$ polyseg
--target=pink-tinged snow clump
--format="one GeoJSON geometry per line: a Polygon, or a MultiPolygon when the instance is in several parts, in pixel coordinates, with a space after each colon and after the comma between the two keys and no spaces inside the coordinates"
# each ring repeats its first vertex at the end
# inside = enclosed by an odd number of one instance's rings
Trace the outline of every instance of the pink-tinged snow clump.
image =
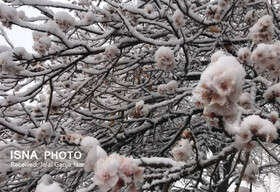
{"type": "Polygon", "coordinates": [[[135,108],[132,113],[132,115],[134,118],[138,118],[144,116],[149,113],[149,107],[146,105],[145,105],[143,100],[139,101],[138,101],[135,106],[135,108]]]}
{"type": "Polygon", "coordinates": [[[245,75],[245,71],[239,63],[233,56],[229,56],[223,55],[217,61],[210,64],[202,74],[200,81],[196,88],[194,90],[192,99],[198,109],[199,108],[204,109],[203,114],[206,118],[208,124],[213,125],[211,126],[219,127],[219,123],[221,119],[232,122],[235,121],[238,110],[237,103],[239,98],[242,93],[242,89],[243,79],[245,75]]]}
{"type": "Polygon", "coordinates": [[[82,139],[80,143],[81,148],[87,155],[84,166],[85,171],[89,172],[94,171],[98,159],[99,159],[107,157],[107,154],[100,145],[99,141],[96,139],[92,137],[87,136],[82,139]]]}
{"type": "Polygon", "coordinates": [[[253,163],[249,163],[246,167],[243,177],[243,181],[244,180],[249,183],[255,183],[257,180],[257,176],[259,173],[259,169],[257,165],[253,163]]]}
{"type": "Polygon", "coordinates": [[[48,143],[49,143],[53,134],[52,127],[52,125],[48,122],[44,122],[37,130],[35,135],[37,142],[40,142],[44,141],[48,143]]]}
{"type": "Polygon", "coordinates": [[[245,16],[244,19],[245,22],[251,25],[255,24],[258,20],[259,16],[258,12],[257,11],[253,9],[253,10],[248,11],[245,16]]]}
{"type": "Polygon", "coordinates": [[[228,5],[232,3],[233,0],[218,0],[218,6],[223,9],[227,7],[228,5]]]}
{"type": "Polygon", "coordinates": [[[177,10],[176,10],[172,18],[174,24],[177,28],[181,28],[182,27],[185,25],[184,15],[179,9],[177,10]]]}
{"type": "Polygon", "coordinates": [[[14,10],[14,8],[1,3],[0,4],[0,20],[3,26],[4,26],[8,28],[10,28],[12,23],[12,21],[14,21],[17,17],[17,12],[15,8],[14,10]]]}
{"type": "Polygon", "coordinates": [[[251,64],[250,63],[251,51],[246,47],[242,48],[240,48],[237,53],[239,61],[244,64],[247,65],[251,64]]]}
{"type": "Polygon", "coordinates": [[[93,180],[95,184],[99,186],[100,190],[103,192],[108,191],[112,189],[116,191],[118,190],[127,184],[133,185],[144,180],[143,179],[144,168],[140,167],[135,163],[134,163],[132,158],[116,155],[118,154],[111,154],[110,156],[100,159],[97,162],[95,170],[95,174],[93,180]]]}
{"type": "Polygon", "coordinates": [[[43,175],[41,179],[38,182],[38,184],[36,188],[35,192],[64,192],[64,191],[59,185],[57,182],[53,181],[53,179],[50,175],[46,174],[44,175],[43,175]]]}
{"type": "Polygon", "coordinates": [[[66,32],[73,29],[75,25],[75,21],[73,17],[70,14],[63,11],[61,11],[56,13],[55,12],[54,19],[54,20],[59,27],[62,31],[66,32]]]}
{"type": "Polygon", "coordinates": [[[252,100],[250,94],[251,93],[246,92],[244,93],[242,93],[242,94],[239,98],[238,104],[245,109],[250,109],[252,105],[252,100]]]}
{"type": "Polygon", "coordinates": [[[39,32],[33,32],[32,34],[33,36],[34,44],[32,48],[37,52],[42,55],[43,55],[47,52],[48,52],[51,46],[52,40],[51,42],[51,38],[47,36],[47,34],[39,32]]]}
{"type": "Polygon", "coordinates": [[[211,63],[213,63],[217,61],[218,61],[219,58],[225,55],[226,55],[224,51],[219,50],[215,52],[211,57],[211,63]]]}
{"type": "Polygon", "coordinates": [[[275,77],[279,77],[280,73],[280,41],[277,41],[273,44],[259,44],[256,49],[252,52],[251,59],[252,60],[254,64],[254,68],[255,68],[257,72],[262,72],[266,71],[271,75],[275,77]]]}
{"type": "Polygon", "coordinates": [[[175,62],[174,55],[173,51],[170,48],[162,46],[163,47],[158,48],[158,49],[155,54],[155,58],[157,67],[165,71],[169,71],[175,67],[176,63],[175,62]]]}
{"type": "Polygon", "coordinates": [[[272,16],[268,15],[265,15],[259,19],[256,24],[253,25],[250,29],[250,37],[255,44],[264,43],[270,43],[274,35],[274,27],[273,20],[272,16]]]}
{"type": "Polygon", "coordinates": [[[118,55],[120,51],[116,45],[108,45],[105,49],[105,54],[108,60],[112,60],[113,59],[118,55]]]}
{"type": "Polygon", "coordinates": [[[157,91],[159,94],[164,95],[172,93],[174,93],[177,87],[178,86],[176,81],[174,80],[170,81],[169,83],[165,84],[159,85],[157,91]]]}
{"type": "Polygon", "coordinates": [[[206,9],[205,16],[209,19],[219,21],[221,20],[223,15],[222,12],[222,8],[220,6],[216,5],[213,5],[211,4],[207,6],[206,9]]]}
{"type": "Polygon", "coordinates": [[[278,84],[275,84],[269,87],[265,92],[263,96],[264,98],[268,100],[275,99],[279,102],[280,102],[280,83],[276,83],[278,84]]]}
{"type": "Polygon", "coordinates": [[[238,148],[242,148],[244,147],[248,150],[252,149],[256,146],[254,141],[252,141],[253,137],[258,138],[267,142],[270,142],[277,138],[278,136],[277,130],[273,123],[266,119],[263,119],[257,115],[251,115],[245,118],[244,118],[240,126],[240,130],[238,134],[237,136],[236,134],[236,143],[238,148]]]}
{"type": "Polygon", "coordinates": [[[185,161],[189,159],[191,157],[192,153],[192,145],[189,141],[188,139],[181,139],[178,143],[172,150],[171,153],[172,151],[173,158],[177,161],[185,161]]]}
{"type": "Polygon", "coordinates": [[[18,72],[22,70],[22,67],[17,65],[13,60],[13,56],[12,52],[6,51],[1,53],[0,54],[0,72],[5,73],[11,74],[15,74],[20,73],[18,72]]]}

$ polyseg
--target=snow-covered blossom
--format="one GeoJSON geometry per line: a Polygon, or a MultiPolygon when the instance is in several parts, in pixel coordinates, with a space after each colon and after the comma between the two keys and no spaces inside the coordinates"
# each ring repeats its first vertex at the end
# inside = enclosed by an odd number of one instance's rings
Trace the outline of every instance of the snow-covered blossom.
{"type": "Polygon", "coordinates": [[[74,19],[69,13],[62,11],[55,13],[54,18],[54,20],[59,27],[62,31],[66,32],[74,28],[75,24],[75,20],[74,19]]]}
{"type": "Polygon", "coordinates": [[[175,89],[176,91],[177,86],[178,86],[176,81],[174,80],[170,81],[169,83],[160,85],[158,87],[157,92],[162,95],[173,93],[174,93],[175,89]]]}
{"type": "Polygon", "coordinates": [[[0,3],[0,20],[3,26],[10,28],[11,26],[12,21],[17,17],[17,13],[16,9],[15,9],[12,7],[6,5],[2,3],[0,3]]]}
{"type": "Polygon", "coordinates": [[[185,161],[189,159],[191,157],[192,153],[192,146],[188,139],[181,139],[178,143],[172,150],[171,153],[172,151],[173,158],[177,161],[185,161]]]}
{"type": "Polygon", "coordinates": [[[77,133],[73,133],[69,134],[62,136],[61,140],[63,141],[67,141],[69,143],[73,143],[77,145],[79,145],[83,139],[83,136],[81,134],[77,133]]]}
{"type": "Polygon", "coordinates": [[[44,141],[48,143],[48,141],[49,143],[53,134],[52,127],[52,125],[48,122],[44,122],[36,131],[35,137],[36,137],[37,142],[40,142],[44,141]]]}
{"type": "Polygon", "coordinates": [[[242,48],[240,48],[237,53],[239,61],[242,63],[247,65],[250,64],[251,51],[246,47],[242,48]]]}
{"type": "Polygon", "coordinates": [[[217,5],[213,5],[211,4],[207,6],[206,9],[205,16],[209,19],[219,21],[221,20],[223,15],[222,10],[223,9],[219,6],[217,5]]]}
{"type": "Polygon", "coordinates": [[[252,102],[251,98],[250,93],[246,92],[244,93],[242,93],[242,94],[239,98],[238,104],[245,109],[250,109],[252,104],[252,102]]]}
{"type": "Polygon", "coordinates": [[[102,192],[109,191],[110,189],[117,188],[124,186],[124,184],[134,182],[134,183],[141,182],[142,182],[144,169],[140,167],[135,163],[134,163],[132,158],[129,158],[115,154],[111,154],[110,156],[100,159],[97,162],[95,170],[95,174],[93,180],[95,184],[99,186],[99,187],[102,192]]]}
{"type": "Polygon", "coordinates": [[[204,115],[209,123],[218,127],[217,122],[222,117],[226,120],[234,121],[236,119],[237,111],[237,105],[238,99],[242,93],[242,89],[243,79],[245,75],[245,71],[239,63],[233,56],[229,56],[223,55],[217,61],[210,64],[202,74],[201,78],[199,83],[193,92],[193,95],[192,99],[195,104],[197,108],[204,108],[204,115]]]}
{"type": "Polygon", "coordinates": [[[78,3],[78,5],[83,6],[90,6],[91,3],[90,2],[92,1],[88,0],[79,0],[78,3]]]}
{"type": "Polygon", "coordinates": [[[268,15],[265,15],[258,20],[256,24],[253,25],[250,29],[250,37],[255,44],[264,43],[270,43],[274,35],[274,27],[273,20],[272,16],[268,15]]]}
{"type": "Polygon", "coordinates": [[[249,0],[238,0],[237,5],[239,6],[246,7],[249,2],[249,0]]]}
{"type": "Polygon", "coordinates": [[[28,53],[25,49],[26,48],[21,47],[17,47],[13,49],[13,53],[18,57],[22,59],[29,59],[27,60],[32,59],[32,55],[28,53]]]}
{"type": "Polygon", "coordinates": [[[138,101],[135,106],[135,109],[133,110],[132,115],[134,118],[138,118],[146,115],[147,113],[148,115],[149,110],[148,106],[144,104],[144,101],[142,100],[140,101],[138,101]]]}
{"type": "Polygon", "coordinates": [[[108,60],[112,60],[113,59],[118,55],[120,51],[118,47],[115,45],[108,45],[105,49],[105,54],[108,60]]]}
{"type": "Polygon", "coordinates": [[[278,121],[279,117],[279,113],[276,111],[272,111],[269,115],[272,122],[274,124],[278,121]]]}
{"type": "Polygon", "coordinates": [[[175,11],[172,18],[173,22],[177,28],[180,28],[184,26],[184,24],[185,26],[184,15],[179,9],[175,11]]]}
{"type": "Polygon", "coordinates": [[[264,96],[264,98],[268,100],[273,99],[277,99],[275,100],[280,101],[280,83],[276,83],[278,84],[275,84],[269,87],[268,88],[265,92],[263,96],[264,96]]]}
{"type": "Polygon", "coordinates": [[[38,182],[38,184],[36,188],[35,192],[64,192],[64,191],[59,185],[57,182],[54,182],[51,176],[47,174],[43,175],[41,179],[38,182]]]}
{"type": "Polygon", "coordinates": [[[273,44],[264,44],[262,43],[258,45],[256,49],[252,52],[251,59],[254,63],[254,67],[258,72],[262,72],[266,71],[271,75],[275,77],[278,77],[280,74],[280,64],[279,66],[280,58],[280,41],[277,41],[273,44]]]}
{"type": "Polygon", "coordinates": [[[163,70],[165,71],[169,71],[175,67],[176,63],[175,64],[174,54],[172,50],[168,47],[165,47],[163,46],[159,48],[158,49],[155,54],[155,58],[157,66],[158,67],[163,70]]]}
{"type": "Polygon", "coordinates": [[[40,54],[43,55],[47,52],[48,52],[51,46],[52,41],[51,41],[50,37],[46,36],[41,36],[37,41],[37,36],[34,35],[42,35],[38,33],[37,33],[33,35],[33,39],[35,40],[34,42],[33,49],[40,54]]]}
{"type": "Polygon", "coordinates": [[[249,163],[246,167],[243,177],[243,180],[247,181],[249,183],[255,183],[257,180],[257,176],[259,173],[259,169],[257,165],[253,163],[249,163]]]}
{"type": "Polygon", "coordinates": [[[99,141],[95,138],[93,137],[87,136],[83,138],[80,143],[81,147],[80,148],[86,153],[90,152],[89,151],[92,147],[100,145],[99,141]]]}
{"type": "Polygon", "coordinates": [[[245,142],[249,141],[253,138],[251,137],[258,137],[261,139],[265,140],[266,142],[270,142],[277,138],[278,136],[277,130],[276,128],[269,120],[260,118],[258,115],[251,115],[245,118],[244,118],[240,126],[240,131],[239,135],[241,139],[245,142]]]}
{"type": "Polygon", "coordinates": [[[83,24],[84,24],[88,25],[93,23],[95,20],[95,16],[92,11],[87,11],[89,12],[85,13],[83,19],[82,18],[83,24]]]}
{"type": "Polygon", "coordinates": [[[22,70],[22,67],[17,65],[13,60],[12,52],[6,51],[1,53],[0,54],[0,72],[2,72],[10,74],[15,74],[20,73],[18,72],[22,70]]]}
{"type": "Polygon", "coordinates": [[[107,157],[107,154],[103,148],[102,149],[99,145],[95,145],[91,147],[88,153],[85,161],[84,166],[85,171],[90,172],[90,171],[94,171],[96,164],[99,159],[107,157]]]}

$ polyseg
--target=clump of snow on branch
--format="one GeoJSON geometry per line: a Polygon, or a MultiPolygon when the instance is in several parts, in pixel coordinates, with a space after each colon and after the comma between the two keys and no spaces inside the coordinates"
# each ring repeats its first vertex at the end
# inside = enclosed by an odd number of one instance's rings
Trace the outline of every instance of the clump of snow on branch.
{"type": "Polygon", "coordinates": [[[278,84],[275,84],[269,87],[268,88],[265,92],[263,96],[264,96],[265,99],[269,100],[276,99],[279,103],[280,101],[280,83],[276,83],[278,84]]]}
{"type": "Polygon", "coordinates": [[[246,92],[244,93],[242,93],[242,94],[239,98],[238,104],[245,109],[251,109],[252,103],[253,103],[251,97],[250,93],[246,92]]]}
{"type": "Polygon", "coordinates": [[[75,25],[75,21],[73,17],[68,13],[63,11],[62,11],[55,13],[54,18],[54,20],[61,30],[65,32],[69,32],[68,31],[73,29],[75,25]]]}
{"type": "Polygon", "coordinates": [[[134,118],[138,118],[144,116],[149,113],[149,107],[146,105],[145,105],[143,100],[139,101],[138,101],[135,106],[135,108],[132,113],[132,115],[134,118]]]}
{"type": "Polygon", "coordinates": [[[271,75],[275,77],[278,77],[280,74],[280,64],[279,66],[280,58],[280,41],[277,41],[273,44],[264,44],[262,43],[258,45],[256,49],[252,52],[251,59],[254,63],[254,67],[258,72],[262,72],[266,71],[271,75]]]}
{"type": "Polygon", "coordinates": [[[249,183],[256,183],[257,179],[257,175],[259,174],[259,169],[257,165],[253,163],[249,163],[246,167],[243,177],[243,181],[244,180],[249,183]]]}
{"type": "Polygon", "coordinates": [[[111,154],[110,156],[100,159],[97,162],[95,170],[95,174],[93,180],[95,184],[99,186],[100,190],[103,192],[107,191],[111,189],[116,190],[118,190],[127,184],[133,185],[144,180],[143,179],[144,168],[140,167],[135,163],[134,163],[132,158],[116,155],[118,154],[111,154]]]}
{"type": "Polygon", "coordinates": [[[53,179],[50,174],[47,174],[43,175],[41,179],[38,182],[38,184],[36,188],[35,192],[63,192],[65,191],[61,188],[57,182],[53,181],[53,179]]]}
{"type": "Polygon", "coordinates": [[[177,28],[180,28],[184,26],[185,24],[184,15],[178,8],[178,11],[177,9],[173,15],[172,20],[173,18],[173,22],[177,28]]]}
{"type": "Polygon", "coordinates": [[[2,3],[0,3],[0,20],[3,26],[9,28],[11,28],[12,21],[17,18],[17,13],[16,9],[15,9],[12,7],[6,5],[2,3]]]}
{"type": "Polygon", "coordinates": [[[159,68],[165,71],[169,71],[175,67],[176,63],[175,64],[174,54],[172,50],[169,47],[165,47],[163,46],[159,48],[158,49],[155,54],[155,58],[158,69],[159,68]]]}
{"type": "Polygon", "coordinates": [[[169,83],[160,85],[158,87],[157,92],[162,95],[173,93],[174,93],[177,87],[178,86],[176,81],[174,80],[170,81],[169,83]]]}
{"type": "Polygon", "coordinates": [[[173,158],[177,161],[185,161],[189,159],[191,157],[192,153],[192,145],[188,139],[181,139],[178,143],[172,150],[171,153],[172,151],[173,158]]]}
{"type": "Polygon", "coordinates": [[[253,137],[258,138],[267,142],[270,142],[276,139],[278,136],[277,130],[273,123],[266,119],[262,119],[260,116],[256,115],[251,115],[245,118],[244,118],[240,126],[240,130],[237,136],[236,137],[236,142],[238,146],[242,148],[243,147],[250,149],[256,145],[252,146],[251,145],[255,142],[252,142],[253,137]]]}
{"type": "Polygon", "coordinates": [[[225,55],[226,55],[224,51],[219,50],[215,52],[211,57],[211,63],[212,63],[216,62],[219,58],[225,55]]]}
{"type": "Polygon", "coordinates": [[[7,51],[0,53],[0,72],[5,73],[11,74],[15,74],[19,73],[22,69],[22,67],[17,65],[13,60],[13,56],[12,52],[8,51],[7,51]]]}
{"type": "Polygon", "coordinates": [[[80,144],[81,140],[82,142],[83,136],[77,133],[70,133],[72,134],[63,135],[61,139],[64,143],[65,142],[72,143],[77,145],[80,144]]]}
{"type": "Polygon", "coordinates": [[[51,46],[52,40],[51,42],[51,38],[44,33],[38,32],[34,32],[32,33],[34,42],[33,49],[40,54],[43,55],[47,52],[48,52],[51,46]]]}
{"type": "Polygon", "coordinates": [[[205,15],[208,19],[213,20],[219,21],[221,20],[223,15],[222,10],[223,9],[219,6],[217,5],[213,5],[211,4],[207,6],[206,10],[205,15]]]}
{"type": "Polygon", "coordinates": [[[146,4],[144,8],[147,14],[151,14],[153,11],[153,5],[151,4],[146,4]]]}
{"type": "Polygon", "coordinates": [[[243,79],[245,75],[245,71],[239,63],[233,56],[229,56],[223,55],[215,62],[211,63],[203,73],[202,72],[201,78],[199,83],[193,92],[193,96],[192,99],[195,104],[197,108],[203,108],[204,112],[203,113],[208,123],[213,126],[218,127],[219,118],[222,118],[227,121],[234,121],[238,113],[237,103],[239,98],[242,93],[242,89],[243,79]]]}
{"type": "Polygon", "coordinates": [[[250,0],[238,0],[237,3],[237,5],[242,7],[246,7],[249,1],[250,0]]]}
{"type": "Polygon", "coordinates": [[[274,30],[273,17],[269,15],[265,15],[259,19],[256,24],[252,25],[254,26],[250,28],[250,37],[255,44],[264,43],[270,43],[274,35],[274,30]]]}
{"type": "Polygon", "coordinates": [[[105,54],[108,60],[111,60],[115,58],[120,52],[120,51],[116,45],[110,45],[106,47],[105,50],[105,54]]]}
{"type": "Polygon", "coordinates": [[[239,61],[244,64],[247,65],[251,64],[250,63],[251,51],[246,47],[242,48],[240,48],[237,53],[239,61]]]}
{"type": "Polygon", "coordinates": [[[238,192],[250,192],[250,189],[249,189],[245,187],[240,187],[238,192]]]}
{"type": "Polygon", "coordinates": [[[48,122],[44,122],[36,131],[35,137],[36,137],[37,142],[40,142],[44,141],[48,143],[49,143],[53,134],[52,127],[52,125],[48,122]]]}

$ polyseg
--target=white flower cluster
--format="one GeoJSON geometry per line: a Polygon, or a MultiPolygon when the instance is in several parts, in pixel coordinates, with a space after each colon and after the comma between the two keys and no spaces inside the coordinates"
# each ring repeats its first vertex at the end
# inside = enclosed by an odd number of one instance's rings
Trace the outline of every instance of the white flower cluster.
{"type": "Polygon", "coordinates": [[[245,22],[251,25],[255,24],[258,20],[259,19],[259,15],[257,11],[254,9],[249,11],[248,11],[245,16],[244,19],[245,22]]]}
{"type": "Polygon", "coordinates": [[[189,141],[188,139],[181,139],[178,143],[172,150],[171,153],[172,151],[173,158],[177,161],[185,161],[189,159],[191,157],[192,153],[192,145],[189,141]]]}
{"type": "Polygon", "coordinates": [[[170,81],[169,83],[165,84],[159,85],[157,91],[159,94],[164,95],[172,93],[174,93],[177,87],[178,86],[176,81],[174,80],[170,81]]]}
{"type": "Polygon", "coordinates": [[[43,55],[47,52],[48,52],[51,46],[52,41],[51,41],[50,37],[47,36],[47,34],[39,32],[34,31],[32,34],[33,36],[34,44],[32,48],[37,52],[42,55],[43,55]]]}
{"type": "Polygon", "coordinates": [[[219,5],[215,5],[209,4],[211,5],[208,5],[206,9],[205,16],[209,19],[219,21],[221,20],[223,15],[222,10],[222,9],[219,5]]]}
{"type": "Polygon", "coordinates": [[[254,64],[254,68],[259,72],[262,72],[266,71],[271,75],[275,77],[279,77],[280,73],[280,63],[279,65],[280,59],[280,41],[276,41],[274,44],[264,44],[262,43],[258,45],[256,49],[252,52],[251,59],[252,60],[254,64]]]}
{"type": "Polygon", "coordinates": [[[251,109],[252,104],[252,100],[250,94],[251,93],[246,92],[244,93],[242,93],[242,94],[239,98],[238,104],[245,109],[251,109]]]}
{"type": "Polygon", "coordinates": [[[62,31],[67,32],[68,32],[68,31],[73,29],[75,25],[75,21],[73,17],[70,14],[63,11],[61,11],[56,13],[55,12],[54,19],[55,23],[57,24],[62,31]]]}
{"type": "Polygon", "coordinates": [[[165,47],[163,46],[159,48],[158,49],[155,54],[155,58],[157,66],[161,69],[165,71],[169,71],[174,68],[176,64],[175,63],[174,54],[172,50],[168,47],[165,47]]]}
{"type": "Polygon", "coordinates": [[[247,65],[251,64],[250,63],[251,51],[246,47],[242,48],[240,48],[237,53],[239,61],[244,64],[247,65]]]}
{"type": "Polygon", "coordinates": [[[15,8],[14,10],[14,8],[1,3],[0,4],[0,20],[3,26],[10,28],[11,27],[11,23],[17,16],[17,12],[15,8]]]}
{"type": "Polygon", "coordinates": [[[12,52],[6,51],[1,53],[0,54],[0,72],[11,74],[17,74],[21,69],[22,71],[22,67],[17,65],[13,60],[13,56],[12,52]]]}
{"type": "Polygon", "coordinates": [[[265,92],[263,96],[264,96],[264,98],[268,100],[275,99],[279,102],[280,102],[280,83],[276,83],[278,84],[275,84],[269,87],[265,92]]]}
{"type": "Polygon", "coordinates": [[[37,130],[35,136],[38,143],[39,141],[39,143],[43,141],[47,142],[48,144],[51,140],[52,134],[53,136],[52,125],[48,122],[44,122],[37,130]]]}
{"type": "Polygon", "coordinates": [[[277,130],[273,123],[266,119],[263,119],[257,115],[251,115],[245,118],[244,118],[240,126],[240,130],[238,134],[237,136],[236,134],[236,143],[238,148],[242,148],[244,147],[248,150],[249,150],[253,149],[256,145],[256,141],[252,141],[253,137],[256,137],[266,141],[266,142],[270,142],[277,138],[278,136],[277,130]]]}
{"type": "Polygon", "coordinates": [[[113,189],[113,191],[117,191],[118,190],[127,184],[131,184],[133,185],[139,182],[143,182],[143,178],[144,168],[140,167],[134,162],[133,163],[133,159],[115,154],[111,154],[110,156],[103,158],[102,158],[97,161],[94,178],[93,179],[94,183],[99,186],[100,190],[103,192],[113,189]]]}
{"type": "Polygon", "coordinates": [[[264,43],[270,43],[274,35],[274,27],[273,20],[272,16],[268,15],[265,15],[259,19],[256,24],[253,25],[250,29],[250,33],[249,35],[252,40],[255,44],[264,43]]]}
{"type": "Polygon", "coordinates": [[[105,54],[108,60],[111,60],[115,58],[120,52],[119,48],[115,45],[108,45],[105,49],[105,54]]]}
{"type": "Polygon", "coordinates": [[[184,15],[179,9],[175,11],[172,18],[174,25],[178,28],[180,28],[184,26],[185,24],[184,15]]]}
{"type": "Polygon", "coordinates": [[[245,75],[245,71],[239,63],[233,56],[229,56],[223,55],[217,61],[210,64],[202,74],[201,78],[199,83],[193,92],[193,96],[192,99],[195,104],[197,108],[204,108],[204,115],[209,124],[216,127],[220,127],[218,123],[221,117],[222,118],[227,121],[235,121],[238,110],[237,105],[238,99],[242,93],[242,89],[243,79],[245,75]]]}
{"type": "Polygon", "coordinates": [[[142,100],[138,102],[137,102],[135,106],[135,109],[133,110],[132,115],[134,118],[138,118],[144,116],[149,113],[149,109],[147,105],[145,105],[143,100],[142,100]]]}
{"type": "Polygon", "coordinates": [[[257,180],[257,176],[259,173],[259,169],[257,165],[253,163],[249,163],[246,167],[243,177],[243,180],[247,181],[249,183],[255,183],[257,180]]]}

